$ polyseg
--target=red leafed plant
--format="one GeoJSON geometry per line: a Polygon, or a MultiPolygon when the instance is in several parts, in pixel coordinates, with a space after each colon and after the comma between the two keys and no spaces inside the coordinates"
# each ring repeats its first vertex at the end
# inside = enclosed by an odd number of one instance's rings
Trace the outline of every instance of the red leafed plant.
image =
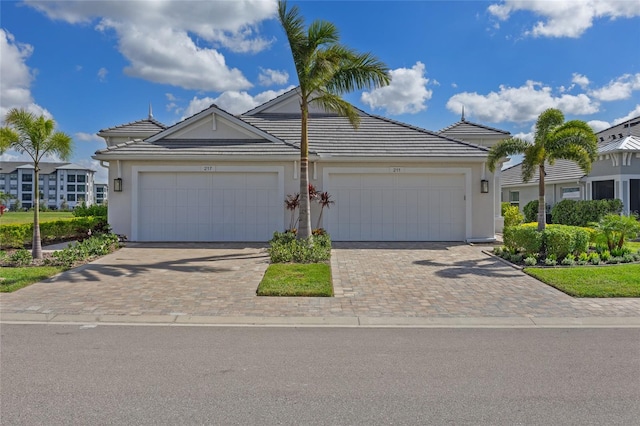
{"type": "Polygon", "coordinates": [[[318,220],[317,228],[319,229],[321,224],[323,211],[325,207],[329,209],[332,204],[335,204],[335,201],[331,200],[331,196],[328,192],[324,192],[318,193],[318,203],[320,204],[321,208],[318,220]]]}
{"type": "Polygon", "coordinates": [[[285,200],[286,209],[291,211],[291,217],[290,222],[289,231],[293,231],[295,228],[295,212],[298,207],[300,202],[298,192],[294,195],[287,195],[287,198],[285,200]]]}

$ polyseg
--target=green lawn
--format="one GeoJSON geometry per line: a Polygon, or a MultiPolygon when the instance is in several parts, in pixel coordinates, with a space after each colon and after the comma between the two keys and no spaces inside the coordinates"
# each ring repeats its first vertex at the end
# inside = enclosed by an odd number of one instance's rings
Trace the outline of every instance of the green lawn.
{"type": "Polygon", "coordinates": [[[632,252],[636,252],[640,250],[640,242],[626,242],[624,245],[632,250],[632,252]]]}
{"type": "Polygon", "coordinates": [[[635,264],[592,266],[585,266],[554,268],[525,268],[524,271],[534,277],[572,296],[579,297],[640,297],[640,264],[635,264]]]}
{"type": "Polygon", "coordinates": [[[0,268],[0,292],[12,292],[18,290],[31,284],[45,279],[55,275],[67,269],[63,267],[43,266],[39,266],[37,267],[4,267],[0,268]]]}
{"type": "MultiPolygon", "coordinates": [[[[33,212],[5,212],[3,216],[0,217],[0,225],[19,224],[26,224],[33,223],[33,212]]],[[[40,212],[39,218],[41,223],[54,221],[73,218],[74,217],[72,212],[60,212],[56,211],[54,212],[48,211],[50,212],[40,212]]]]}
{"type": "Polygon", "coordinates": [[[257,293],[260,296],[301,296],[312,297],[317,296],[328,297],[333,296],[333,289],[332,285],[330,265],[323,263],[311,263],[307,264],[289,263],[277,263],[269,266],[258,288],[257,293]]]}

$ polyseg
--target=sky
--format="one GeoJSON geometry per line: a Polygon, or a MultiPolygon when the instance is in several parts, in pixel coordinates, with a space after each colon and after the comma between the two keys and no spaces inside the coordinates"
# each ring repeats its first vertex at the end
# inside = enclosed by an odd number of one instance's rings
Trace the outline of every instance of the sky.
{"type": "MultiPolygon", "coordinates": [[[[390,86],[347,94],[345,99],[367,112],[435,131],[459,121],[463,105],[466,120],[509,131],[516,136],[531,140],[536,117],[547,108],[560,108],[568,119],[586,120],[596,132],[640,114],[640,0],[617,0],[353,1],[289,1],[289,7],[298,6],[307,24],[319,19],[331,22],[339,29],[342,43],[361,52],[370,52],[388,66],[392,80],[390,86]]],[[[155,119],[169,126],[213,104],[237,115],[265,102],[297,85],[297,78],[286,37],[278,22],[276,0],[137,1],[0,1],[0,6],[0,118],[11,108],[23,108],[54,119],[58,129],[74,139],[72,162],[97,170],[96,182],[106,182],[107,172],[90,156],[107,145],[95,134],[101,129],[147,118],[150,105],[155,119]]],[[[28,157],[8,150],[0,161],[20,161],[28,157]]]]}

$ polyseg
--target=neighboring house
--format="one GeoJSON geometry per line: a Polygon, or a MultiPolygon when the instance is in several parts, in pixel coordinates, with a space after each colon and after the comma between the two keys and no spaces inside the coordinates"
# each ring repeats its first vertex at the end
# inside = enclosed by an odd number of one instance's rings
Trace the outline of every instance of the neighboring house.
{"type": "MultiPolygon", "coordinates": [[[[40,204],[55,209],[59,209],[64,201],[70,209],[82,203],[92,204],[94,199],[94,177],[95,171],[73,163],[51,163],[41,162],[39,177],[40,204]]],[[[8,208],[14,207],[18,200],[22,208],[32,208],[35,202],[34,168],[32,163],[24,162],[4,162],[0,163],[0,190],[14,197],[8,201],[8,208]]]]}
{"type": "MultiPolygon", "coordinates": [[[[545,187],[546,203],[551,207],[563,199],[586,200],[609,199],[618,198],[624,203],[623,213],[640,212],[640,116],[597,133],[598,141],[598,159],[593,163],[591,172],[587,175],[573,162],[559,159],[554,165],[546,165],[545,187]]],[[[502,170],[502,200],[517,206],[522,210],[527,203],[538,198],[538,186],[539,178],[537,169],[530,183],[523,183],[521,164],[502,170]]]]}
{"type": "Polygon", "coordinates": [[[100,184],[96,183],[95,185],[94,183],[94,193],[95,195],[94,200],[95,204],[101,205],[103,204],[107,204],[108,198],[108,185],[106,184],[100,184]]]}
{"type": "MultiPolygon", "coordinates": [[[[101,131],[102,137],[113,137],[117,129],[131,130],[131,126],[151,123],[162,128],[143,140],[107,141],[109,146],[96,152],[94,158],[109,166],[110,195],[109,200],[109,221],[115,233],[127,235],[131,241],[268,241],[275,231],[285,230],[291,214],[285,210],[285,195],[299,192],[299,156],[300,120],[299,98],[295,89],[240,116],[233,116],[214,105],[170,127],[146,120],[101,131]]],[[[336,241],[494,241],[496,232],[495,217],[499,215],[498,185],[486,168],[488,148],[359,111],[361,122],[357,131],[344,118],[312,108],[309,124],[310,182],[318,189],[330,193],[336,204],[324,212],[322,225],[336,241]],[[481,180],[486,180],[485,192],[481,191],[481,180]]],[[[318,208],[314,205],[311,225],[316,226],[318,208]]]]}

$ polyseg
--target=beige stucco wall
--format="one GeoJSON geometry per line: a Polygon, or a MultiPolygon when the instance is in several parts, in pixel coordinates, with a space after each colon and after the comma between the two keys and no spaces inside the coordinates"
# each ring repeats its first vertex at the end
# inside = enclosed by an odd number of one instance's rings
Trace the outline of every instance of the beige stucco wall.
{"type": "MultiPolygon", "coordinates": [[[[476,162],[460,162],[448,163],[437,161],[431,162],[405,161],[373,162],[357,162],[323,161],[310,161],[309,180],[318,190],[325,190],[324,170],[342,168],[346,170],[367,169],[420,169],[425,171],[452,170],[457,172],[464,171],[467,175],[465,197],[470,198],[466,209],[467,221],[465,236],[470,240],[490,240],[495,236],[496,216],[499,216],[499,205],[496,201],[498,193],[493,176],[487,170],[483,172],[484,164],[476,162]],[[480,189],[480,179],[486,177],[490,186],[488,194],[481,194],[480,189]]],[[[300,181],[298,174],[299,162],[293,161],[249,161],[243,162],[187,161],[183,162],[121,161],[120,168],[123,181],[123,192],[109,192],[109,222],[115,233],[127,235],[131,239],[133,214],[132,205],[136,202],[132,187],[134,167],[138,168],[151,166],[164,168],[168,167],[187,166],[198,168],[207,165],[278,167],[283,167],[284,192],[282,202],[283,228],[289,225],[290,213],[284,206],[284,196],[299,192],[300,181]]],[[[118,177],[117,161],[110,161],[109,182],[118,177]]],[[[312,207],[312,227],[316,227],[319,208],[315,203],[312,207]]],[[[324,212],[325,220],[331,213],[330,209],[324,212]]]]}

